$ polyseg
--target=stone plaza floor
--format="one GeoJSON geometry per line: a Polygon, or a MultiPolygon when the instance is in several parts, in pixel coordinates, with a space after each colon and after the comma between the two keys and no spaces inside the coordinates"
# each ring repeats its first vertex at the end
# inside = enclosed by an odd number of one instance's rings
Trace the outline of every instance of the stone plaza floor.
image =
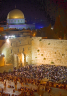
{"type": "MultiPolygon", "coordinates": [[[[42,90],[42,86],[41,85],[40,90],[39,92],[34,92],[34,95],[36,96],[67,96],[67,90],[65,89],[55,88],[51,87],[51,89],[50,93],[46,92],[48,91],[42,90]],[[60,94],[61,92],[61,95],[60,94]]],[[[0,83],[0,88],[3,88],[4,89],[4,93],[9,94],[11,95],[9,96],[12,96],[12,94],[16,95],[20,95],[21,93],[21,91],[17,91],[17,90],[14,92],[13,93],[13,89],[15,89],[15,87],[14,82],[6,80],[6,88],[4,88],[4,84],[1,80],[0,83]],[[8,89],[8,85],[14,86],[14,88],[9,88],[8,89]]],[[[33,84],[30,84],[30,83],[26,85],[24,82],[21,86],[21,83],[17,82],[17,89],[18,89],[21,87],[26,87],[32,89],[30,88],[35,89],[37,89],[37,86],[33,84]]]]}
{"type": "MultiPolygon", "coordinates": [[[[50,93],[49,93],[46,91],[42,92],[44,91],[41,91],[42,96],[63,96],[67,96],[67,90],[63,89],[55,88],[51,87],[51,89],[52,89],[50,93]],[[43,94],[42,95],[42,93],[43,93],[43,94]],[[61,95],[60,94],[61,92],[61,95]]],[[[39,96],[39,95],[38,94],[38,96],[39,96]]]]}

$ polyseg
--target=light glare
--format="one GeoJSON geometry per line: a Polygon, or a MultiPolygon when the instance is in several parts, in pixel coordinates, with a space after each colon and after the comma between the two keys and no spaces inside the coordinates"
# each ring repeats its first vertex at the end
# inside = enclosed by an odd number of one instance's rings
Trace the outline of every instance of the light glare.
{"type": "Polygon", "coordinates": [[[8,44],[9,43],[9,39],[7,39],[8,44]]]}

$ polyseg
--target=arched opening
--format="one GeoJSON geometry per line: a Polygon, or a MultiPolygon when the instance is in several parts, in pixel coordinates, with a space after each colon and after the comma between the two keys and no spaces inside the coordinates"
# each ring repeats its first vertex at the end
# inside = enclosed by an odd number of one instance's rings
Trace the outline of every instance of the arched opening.
{"type": "Polygon", "coordinates": [[[22,66],[24,66],[24,64],[25,62],[24,63],[25,59],[24,61],[25,56],[24,58],[24,53],[22,53],[22,66]]]}

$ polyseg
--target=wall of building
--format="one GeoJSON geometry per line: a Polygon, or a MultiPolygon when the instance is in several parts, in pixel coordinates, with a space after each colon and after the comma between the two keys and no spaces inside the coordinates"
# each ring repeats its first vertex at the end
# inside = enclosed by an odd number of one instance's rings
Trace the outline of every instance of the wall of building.
{"type": "Polygon", "coordinates": [[[40,37],[32,37],[32,64],[38,64],[36,65],[43,64],[51,64],[60,65],[67,66],[67,40],[63,40],[51,39],[43,39],[40,37]]]}
{"type": "Polygon", "coordinates": [[[33,24],[19,24],[15,25],[8,25],[9,30],[10,28],[23,29],[25,28],[26,29],[30,28],[31,30],[34,29],[35,29],[35,25],[33,24]]]}
{"type": "MultiPolygon", "coordinates": [[[[15,64],[18,64],[19,67],[21,64],[22,63],[22,53],[24,54],[25,57],[25,66],[28,63],[28,64],[31,64],[31,59],[33,59],[31,58],[31,38],[28,36],[28,37],[18,37],[18,38],[10,39],[5,41],[5,44],[3,44],[3,46],[1,47],[0,51],[1,51],[1,53],[3,53],[5,55],[5,62],[6,64],[13,64],[14,67],[14,62],[15,64]],[[15,55],[17,55],[18,56],[18,60],[14,60],[15,59],[15,55]],[[19,61],[17,62],[17,61],[19,61]]],[[[16,59],[17,59],[17,58],[16,59]]],[[[17,66],[17,65],[16,66],[17,66]]]]}
{"type": "Polygon", "coordinates": [[[5,65],[5,61],[4,57],[0,55],[0,67],[5,65]]]}
{"type": "Polygon", "coordinates": [[[24,24],[25,23],[25,19],[7,19],[7,23],[10,24],[24,24]]]}
{"type": "Polygon", "coordinates": [[[8,65],[0,66],[0,73],[3,73],[5,71],[6,72],[13,71],[13,65],[11,64],[6,64],[8,65]]]}
{"type": "Polygon", "coordinates": [[[10,45],[10,41],[9,43],[6,39],[5,42],[0,49],[0,53],[3,54],[4,54],[5,58],[4,56],[5,62],[5,64],[9,64],[12,63],[11,60],[12,62],[12,57],[11,59],[12,55],[12,54],[9,53],[10,48],[11,46],[10,45]],[[9,63],[9,62],[10,62],[11,63],[9,63]]]}

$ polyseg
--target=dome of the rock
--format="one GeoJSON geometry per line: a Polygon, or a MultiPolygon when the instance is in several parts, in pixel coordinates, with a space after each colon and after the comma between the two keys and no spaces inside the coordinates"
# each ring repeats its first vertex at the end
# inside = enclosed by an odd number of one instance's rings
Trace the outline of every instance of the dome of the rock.
{"type": "Polygon", "coordinates": [[[22,11],[18,9],[13,9],[15,10],[10,11],[7,16],[7,19],[24,19],[24,15],[22,11]]]}

